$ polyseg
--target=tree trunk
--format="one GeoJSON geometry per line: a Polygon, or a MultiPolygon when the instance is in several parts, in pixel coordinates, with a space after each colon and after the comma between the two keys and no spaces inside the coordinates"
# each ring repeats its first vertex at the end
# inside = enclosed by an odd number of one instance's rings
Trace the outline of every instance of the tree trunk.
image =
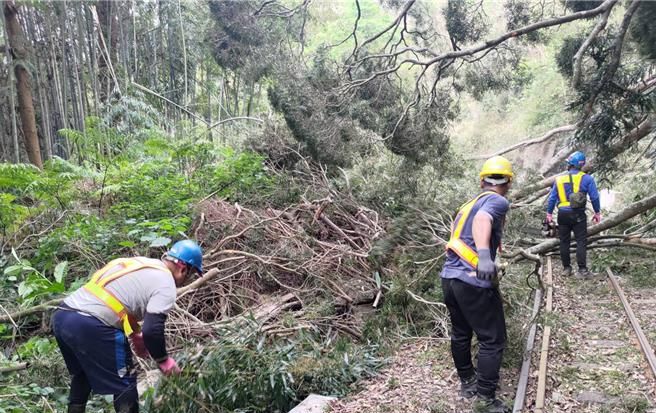
{"type": "Polygon", "coordinates": [[[118,19],[116,9],[117,4],[110,0],[99,0],[96,7],[100,28],[98,35],[100,43],[106,45],[107,53],[106,60],[101,57],[98,63],[101,87],[100,100],[104,103],[109,97],[111,93],[113,82],[111,70],[111,66],[117,62],[118,50],[118,19]]]}
{"type": "MultiPolygon", "coordinates": [[[[30,76],[23,64],[15,64],[15,70],[19,108],[25,143],[26,148],[30,162],[39,168],[43,167],[38,138],[36,124],[30,81],[30,76]]],[[[4,15],[6,20],[6,24],[9,44],[12,49],[14,55],[18,60],[27,61],[29,57],[29,53],[26,40],[18,19],[18,10],[13,0],[4,0],[4,15]]]]}
{"type": "Polygon", "coordinates": [[[181,8],[181,0],[178,0],[177,8],[180,32],[182,43],[183,60],[184,78],[184,94],[182,104],[185,108],[188,104],[188,69],[187,54],[184,30],[183,25],[182,13],[181,8]]]}
{"type": "MultiPolygon", "coordinates": [[[[11,125],[11,146],[13,149],[13,159],[15,163],[20,163],[20,148],[18,138],[17,118],[16,111],[13,75],[9,69],[7,72],[7,82],[9,85],[9,90],[7,94],[8,98],[8,107],[10,111],[11,125]]],[[[10,48],[5,46],[2,52],[7,54],[7,60],[11,65],[12,59],[10,48]]],[[[4,39],[7,39],[6,25],[3,17],[2,23],[4,39]]],[[[8,142],[7,146],[9,146],[8,142]]]]}
{"type": "Polygon", "coordinates": [[[252,106],[254,95],[254,81],[252,81],[250,85],[249,92],[249,97],[247,105],[246,116],[250,117],[251,115],[252,106]]]}
{"type": "Polygon", "coordinates": [[[93,19],[93,13],[88,5],[84,5],[86,28],[87,57],[87,63],[89,67],[89,75],[92,82],[92,89],[94,101],[94,113],[98,115],[100,108],[100,97],[99,86],[98,71],[96,70],[98,62],[97,51],[94,40],[95,38],[95,25],[93,19]]]}
{"type": "Polygon", "coordinates": [[[87,83],[84,78],[84,66],[85,32],[83,22],[82,10],[83,4],[79,3],[75,3],[74,9],[75,11],[75,20],[77,24],[77,35],[74,42],[75,46],[76,80],[78,86],[80,114],[82,121],[81,128],[85,127],[85,119],[88,115],[90,111],[90,107],[88,97],[88,93],[86,93],[86,85],[87,83]]]}
{"type": "Polygon", "coordinates": [[[50,131],[48,127],[48,119],[49,115],[46,106],[43,88],[43,85],[39,77],[39,74],[37,70],[37,84],[38,98],[40,107],[41,115],[40,117],[44,143],[44,147],[46,155],[46,159],[52,159],[52,146],[50,136],[50,131]]]}
{"type": "Polygon", "coordinates": [[[234,75],[234,80],[233,84],[234,88],[234,101],[233,116],[239,116],[239,95],[240,79],[239,75],[235,72],[234,75]]]}

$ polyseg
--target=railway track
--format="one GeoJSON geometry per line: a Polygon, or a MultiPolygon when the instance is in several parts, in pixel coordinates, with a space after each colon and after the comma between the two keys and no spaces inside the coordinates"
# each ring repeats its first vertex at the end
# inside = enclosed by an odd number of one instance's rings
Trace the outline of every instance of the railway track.
{"type": "Polygon", "coordinates": [[[529,333],[527,356],[520,377],[513,412],[558,413],[562,412],[635,413],[656,412],[656,359],[650,343],[656,343],[656,290],[622,290],[622,281],[609,270],[595,279],[583,280],[561,276],[548,257],[542,273],[546,288],[543,294],[536,294],[536,300],[543,296],[542,308],[536,320],[534,344],[529,333]]]}

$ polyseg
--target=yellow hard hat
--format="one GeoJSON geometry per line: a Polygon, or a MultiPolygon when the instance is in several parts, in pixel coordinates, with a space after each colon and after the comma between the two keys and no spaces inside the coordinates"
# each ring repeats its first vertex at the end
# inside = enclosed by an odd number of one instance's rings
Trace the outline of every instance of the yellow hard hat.
{"type": "Polygon", "coordinates": [[[512,168],[512,165],[509,160],[501,156],[495,156],[485,161],[483,165],[479,175],[482,180],[486,177],[500,175],[507,177],[512,180],[514,176],[512,168]]]}

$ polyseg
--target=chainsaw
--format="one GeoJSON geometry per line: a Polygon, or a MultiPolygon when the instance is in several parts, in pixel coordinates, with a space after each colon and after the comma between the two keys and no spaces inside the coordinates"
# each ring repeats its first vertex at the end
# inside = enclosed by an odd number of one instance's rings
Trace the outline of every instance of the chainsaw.
{"type": "Polygon", "coordinates": [[[543,237],[548,238],[556,238],[558,235],[558,225],[553,221],[549,222],[545,217],[542,222],[542,228],[541,233],[543,237]]]}

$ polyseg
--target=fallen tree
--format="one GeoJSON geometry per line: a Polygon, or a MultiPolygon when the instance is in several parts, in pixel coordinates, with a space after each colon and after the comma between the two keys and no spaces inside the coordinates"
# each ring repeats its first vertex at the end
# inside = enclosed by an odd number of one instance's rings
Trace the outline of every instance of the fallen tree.
{"type": "Polygon", "coordinates": [[[490,154],[486,155],[478,155],[468,159],[475,160],[481,160],[496,156],[502,155],[512,151],[536,144],[544,142],[563,133],[574,131],[578,128],[576,124],[569,124],[555,128],[536,138],[526,139],[490,154]]]}
{"type": "MultiPolygon", "coordinates": [[[[588,236],[594,235],[614,227],[640,214],[650,210],[656,207],[656,193],[645,198],[630,205],[616,214],[609,217],[598,224],[588,228],[588,236]]],[[[506,258],[518,261],[526,258],[524,254],[537,255],[543,255],[558,247],[559,243],[559,239],[550,239],[523,250],[519,250],[504,256],[506,258]]],[[[630,241],[637,244],[637,237],[630,241]]]]}

